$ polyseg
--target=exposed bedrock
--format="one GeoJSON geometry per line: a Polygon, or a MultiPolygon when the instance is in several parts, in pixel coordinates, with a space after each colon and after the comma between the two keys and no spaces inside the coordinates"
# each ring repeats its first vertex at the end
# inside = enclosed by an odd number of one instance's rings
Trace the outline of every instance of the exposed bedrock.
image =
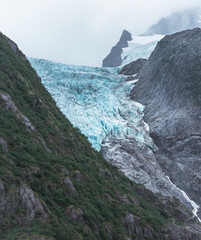
{"type": "Polygon", "coordinates": [[[135,101],[137,101],[146,106],[145,111],[144,119],[150,127],[150,134],[159,150],[156,154],[156,158],[163,170],[177,186],[185,191],[189,196],[193,200],[199,205],[201,205],[201,30],[197,27],[196,29],[180,32],[166,37],[161,40],[147,62],[138,75],[139,80],[131,93],[131,98],[135,101]]]}

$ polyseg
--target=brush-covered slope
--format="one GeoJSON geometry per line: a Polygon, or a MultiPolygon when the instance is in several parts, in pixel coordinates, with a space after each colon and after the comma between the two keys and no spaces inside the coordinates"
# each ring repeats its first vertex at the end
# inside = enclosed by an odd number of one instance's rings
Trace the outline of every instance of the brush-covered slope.
{"type": "MultiPolygon", "coordinates": [[[[71,124],[62,114],[56,106],[52,98],[42,85],[40,79],[14,43],[0,33],[0,229],[1,239],[7,240],[22,239],[32,240],[101,239],[175,239],[175,236],[184,239],[201,239],[199,233],[192,227],[178,226],[174,224],[166,225],[167,221],[173,221],[168,216],[167,210],[162,210],[156,197],[142,188],[136,186],[103,159],[100,154],[93,150],[87,140],[77,129],[73,128],[71,124]]],[[[170,205],[169,211],[177,212],[170,205]]]]}
{"type": "Polygon", "coordinates": [[[154,139],[156,144],[159,148],[158,157],[158,161],[161,165],[163,169],[173,182],[182,189],[199,205],[201,205],[201,128],[201,31],[198,27],[197,29],[189,30],[181,32],[168,36],[161,40],[147,62],[138,75],[140,79],[132,91],[131,96],[135,101],[138,101],[146,106],[144,119],[150,126],[151,135],[154,139]]]}

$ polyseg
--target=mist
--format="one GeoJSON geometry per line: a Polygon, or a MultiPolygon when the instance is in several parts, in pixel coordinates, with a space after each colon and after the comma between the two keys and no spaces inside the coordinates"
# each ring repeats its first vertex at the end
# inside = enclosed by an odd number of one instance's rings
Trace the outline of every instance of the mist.
{"type": "Polygon", "coordinates": [[[201,7],[200,0],[176,0],[165,0],[161,1],[157,0],[109,0],[105,1],[101,0],[42,0],[29,1],[25,0],[0,0],[1,4],[0,27],[0,31],[16,42],[21,50],[29,57],[40,58],[68,64],[95,66],[101,66],[102,60],[109,52],[111,47],[115,45],[124,29],[125,29],[136,35],[144,32],[153,24],[157,22],[161,17],[165,17],[174,12],[196,7],[201,7]]]}

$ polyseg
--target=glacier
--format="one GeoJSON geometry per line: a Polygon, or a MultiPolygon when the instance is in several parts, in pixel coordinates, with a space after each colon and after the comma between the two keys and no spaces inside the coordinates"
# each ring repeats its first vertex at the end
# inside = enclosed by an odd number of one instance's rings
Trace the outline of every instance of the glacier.
{"type": "Polygon", "coordinates": [[[195,207],[181,191],[181,190],[173,186],[169,179],[162,170],[155,157],[154,152],[158,150],[149,134],[149,127],[143,120],[143,112],[145,107],[139,103],[131,100],[130,95],[131,90],[135,85],[138,80],[136,75],[132,76],[132,80],[129,82],[127,77],[119,74],[120,68],[98,68],[83,66],[68,65],[40,59],[29,59],[32,66],[41,78],[44,85],[54,98],[58,107],[67,117],[75,127],[79,128],[82,133],[87,137],[93,148],[99,151],[101,150],[104,157],[132,180],[143,185],[155,193],[172,198],[176,197],[189,209],[194,211],[194,215],[197,217],[196,213],[198,206],[195,207]]]}
{"type": "Polygon", "coordinates": [[[64,113],[74,126],[80,129],[82,133],[86,136],[92,145],[93,148],[100,151],[102,142],[109,136],[114,136],[117,138],[134,138],[138,141],[143,142],[151,146],[154,145],[153,144],[148,132],[148,125],[142,120],[144,106],[136,102],[130,100],[130,92],[137,81],[126,82],[126,77],[118,74],[119,68],[97,68],[82,66],[67,65],[59,63],[54,63],[50,61],[38,59],[29,59],[32,65],[37,71],[38,74],[41,78],[44,85],[54,98],[60,110],[64,113]]]}

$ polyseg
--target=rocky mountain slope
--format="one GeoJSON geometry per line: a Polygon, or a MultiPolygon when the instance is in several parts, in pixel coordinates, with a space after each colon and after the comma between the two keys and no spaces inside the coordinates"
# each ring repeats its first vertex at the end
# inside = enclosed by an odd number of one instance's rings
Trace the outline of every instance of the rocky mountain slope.
{"type": "Polygon", "coordinates": [[[201,239],[198,224],[190,217],[188,224],[186,219],[181,221],[185,224],[179,226],[174,223],[182,219],[177,209],[178,203],[171,205],[162,203],[150,192],[130,181],[102,158],[101,154],[92,149],[88,141],[64,116],[56,106],[55,102],[43,86],[40,79],[25,57],[19,50],[16,44],[0,33],[0,172],[0,227],[1,239],[7,240],[22,239],[32,240],[103,239],[201,239]]]}
{"type": "Polygon", "coordinates": [[[147,62],[138,74],[139,80],[131,93],[132,100],[138,101],[146,106],[144,120],[150,125],[150,134],[159,149],[156,154],[157,160],[163,170],[177,186],[184,190],[198,205],[201,205],[200,185],[201,181],[200,167],[201,165],[201,29],[197,29],[189,30],[181,32],[168,36],[161,40],[147,62]]]}

